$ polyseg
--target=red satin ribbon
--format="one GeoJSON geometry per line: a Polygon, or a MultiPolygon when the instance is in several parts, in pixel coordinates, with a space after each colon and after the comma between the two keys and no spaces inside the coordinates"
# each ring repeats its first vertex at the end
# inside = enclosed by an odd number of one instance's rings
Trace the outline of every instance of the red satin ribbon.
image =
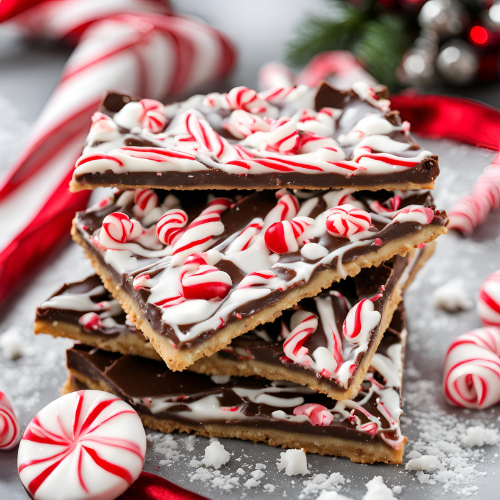
{"type": "Polygon", "coordinates": [[[185,489],[159,476],[145,472],[142,472],[140,476],[123,495],[116,500],[208,500],[207,498],[185,489]]]}
{"type": "Polygon", "coordinates": [[[430,95],[397,95],[390,98],[392,108],[400,111],[403,118],[411,123],[411,131],[429,138],[440,139],[446,138],[497,151],[499,150],[500,132],[500,111],[474,101],[460,98],[430,95]]]}

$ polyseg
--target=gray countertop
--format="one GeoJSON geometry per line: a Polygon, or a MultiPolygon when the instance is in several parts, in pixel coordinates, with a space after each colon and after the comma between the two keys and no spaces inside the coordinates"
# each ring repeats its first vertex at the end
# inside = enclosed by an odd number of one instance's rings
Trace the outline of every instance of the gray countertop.
{"type": "MultiPolygon", "coordinates": [[[[190,440],[180,434],[169,439],[152,432],[145,469],[211,498],[230,498],[239,497],[251,499],[279,497],[298,498],[307,486],[304,482],[314,477],[318,483],[323,479],[319,474],[339,473],[345,478],[339,493],[360,500],[366,492],[365,482],[380,474],[388,486],[402,485],[402,492],[395,497],[412,500],[431,497],[453,499],[459,495],[474,494],[485,500],[499,498],[500,480],[496,463],[499,451],[498,445],[471,450],[458,445],[467,426],[479,424],[498,427],[500,406],[481,412],[452,409],[443,400],[441,388],[443,361],[447,346],[456,336],[480,325],[475,310],[452,314],[436,310],[431,293],[438,286],[458,278],[462,281],[471,298],[475,298],[480,285],[489,274],[500,267],[500,213],[496,213],[468,240],[451,233],[440,240],[435,254],[406,294],[406,305],[410,332],[405,373],[403,431],[409,437],[407,452],[440,453],[442,471],[427,478],[432,484],[422,484],[413,472],[405,471],[404,466],[366,465],[354,464],[345,459],[307,455],[311,476],[289,478],[277,470],[276,462],[281,450],[237,440],[220,440],[232,454],[230,462],[221,469],[223,483],[228,484],[228,474],[238,478],[236,470],[241,467],[246,472],[239,484],[243,484],[257,463],[266,464],[261,486],[227,491],[214,487],[210,481],[191,480],[196,470],[188,464],[193,458],[199,459],[208,443],[206,438],[190,440]],[[266,490],[264,484],[274,485],[274,493],[266,490]]],[[[31,330],[35,307],[64,282],[82,278],[92,271],[79,248],[70,244],[63,253],[37,276],[2,318],[0,333],[14,326],[24,339],[23,356],[14,362],[0,357],[0,384],[11,397],[23,429],[38,410],[57,397],[65,377],[64,350],[72,343],[43,336],[33,337],[31,330]]],[[[68,50],[60,47],[20,42],[7,31],[0,29],[0,114],[17,116],[18,126],[13,132],[0,117],[0,170],[7,166],[7,158],[12,158],[20,147],[25,127],[33,122],[56,84],[68,50]],[[8,132],[16,139],[7,143],[1,139],[8,132]]],[[[186,12],[198,12],[236,38],[243,56],[234,81],[252,86],[255,82],[255,70],[268,58],[281,58],[284,44],[305,9],[318,8],[319,2],[289,2],[290,10],[273,28],[269,23],[256,33],[251,25],[262,19],[256,14],[258,4],[267,5],[273,2],[254,1],[245,23],[240,18],[240,9],[222,0],[212,0],[210,10],[199,1],[192,0],[181,3],[186,12]],[[273,31],[272,43],[265,37],[273,31]],[[228,9],[221,16],[223,3],[228,9]]],[[[443,168],[436,190],[437,206],[448,209],[458,197],[465,194],[492,157],[492,153],[446,141],[421,141],[429,149],[439,154],[443,168]]],[[[19,500],[27,498],[16,473],[16,451],[0,453],[0,499],[19,500]]],[[[475,93],[494,105],[497,93],[479,90],[475,93]]]]}

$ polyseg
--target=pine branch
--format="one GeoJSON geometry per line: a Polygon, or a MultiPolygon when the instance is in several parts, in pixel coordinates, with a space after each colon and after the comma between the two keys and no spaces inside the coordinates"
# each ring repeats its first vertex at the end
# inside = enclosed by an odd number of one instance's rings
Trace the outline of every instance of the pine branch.
{"type": "Polygon", "coordinates": [[[329,18],[325,18],[311,17],[306,20],[296,39],[290,43],[287,55],[287,61],[293,65],[300,65],[306,63],[315,55],[321,52],[331,50],[349,50],[359,37],[367,18],[366,12],[359,10],[351,4],[347,2],[334,2],[334,11],[335,17],[329,18]]]}

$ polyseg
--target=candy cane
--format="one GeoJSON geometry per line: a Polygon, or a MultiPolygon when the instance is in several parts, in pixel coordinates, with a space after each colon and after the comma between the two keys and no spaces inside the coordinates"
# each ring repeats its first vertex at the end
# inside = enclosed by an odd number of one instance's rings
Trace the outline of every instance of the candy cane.
{"type": "Polygon", "coordinates": [[[492,327],[474,330],[458,337],[450,346],[446,354],[444,370],[444,380],[443,384],[445,397],[449,403],[458,406],[475,409],[483,409],[488,408],[500,402],[500,329],[492,327]]]}
{"type": "Polygon", "coordinates": [[[278,277],[271,271],[263,270],[265,271],[252,272],[245,276],[242,281],[238,284],[237,289],[241,289],[259,286],[266,287],[271,287],[271,281],[278,277]]]}
{"type": "Polygon", "coordinates": [[[434,213],[432,209],[425,207],[413,205],[401,209],[393,219],[393,223],[396,222],[404,223],[405,222],[415,222],[424,225],[429,224],[434,218],[434,213]]]}
{"type": "Polygon", "coordinates": [[[293,415],[306,415],[309,419],[311,425],[316,426],[327,426],[331,424],[333,420],[333,416],[331,412],[324,406],[316,403],[309,403],[296,407],[293,411],[293,415]]]}
{"type": "Polygon", "coordinates": [[[370,332],[379,325],[381,318],[381,314],[377,311],[375,311],[374,302],[379,296],[378,295],[371,299],[363,299],[354,306],[349,312],[344,320],[342,332],[344,337],[350,344],[357,345],[366,344],[370,332]]]}
{"type": "Polygon", "coordinates": [[[223,126],[232,136],[239,140],[241,140],[257,132],[267,132],[271,129],[272,121],[270,119],[249,113],[243,110],[236,110],[232,112],[228,122],[224,123],[223,126]]]}
{"type": "Polygon", "coordinates": [[[159,220],[156,226],[156,229],[159,240],[166,245],[172,245],[179,239],[188,220],[188,217],[185,211],[180,209],[173,209],[166,212],[159,220]]]}
{"type": "Polygon", "coordinates": [[[99,234],[99,243],[105,248],[115,248],[117,244],[123,244],[136,239],[142,235],[143,229],[139,221],[130,218],[125,214],[119,212],[115,212],[105,217],[102,224],[102,228],[99,234]]]}
{"type": "Polygon", "coordinates": [[[278,191],[276,195],[281,197],[278,200],[277,204],[267,215],[264,221],[264,226],[265,228],[269,227],[272,223],[280,221],[293,219],[297,214],[300,207],[299,201],[295,195],[288,194],[284,194],[278,191]]]}
{"type": "Polygon", "coordinates": [[[371,217],[369,213],[354,206],[353,205],[345,204],[330,209],[326,218],[326,228],[329,233],[335,236],[340,236],[349,238],[357,233],[368,230],[371,224],[371,217]]]}
{"type": "Polygon", "coordinates": [[[283,344],[283,349],[286,357],[298,364],[305,366],[309,366],[314,363],[312,359],[308,354],[309,350],[305,347],[303,345],[308,338],[317,330],[318,324],[318,317],[312,313],[305,316],[300,322],[292,331],[283,344]]]}
{"type": "Polygon", "coordinates": [[[253,241],[255,241],[255,237],[259,234],[263,227],[263,223],[260,221],[256,221],[258,222],[253,222],[244,228],[242,232],[238,236],[228,247],[225,253],[229,255],[230,254],[240,252],[248,249],[253,241]]]}
{"type": "Polygon", "coordinates": [[[214,243],[214,238],[224,232],[224,225],[221,221],[221,214],[232,204],[232,200],[225,198],[216,198],[208,204],[207,208],[204,209],[198,217],[191,222],[184,233],[174,245],[172,263],[174,267],[182,264],[187,256],[198,252],[202,252],[210,247],[214,243]]]}
{"type": "Polygon", "coordinates": [[[0,449],[5,451],[10,450],[16,446],[19,440],[20,431],[18,421],[9,400],[5,394],[0,391],[0,449]]]}
{"type": "Polygon", "coordinates": [[[309,225],[314,224],[314,219],[307,217],[295,217],[290,221],[286,220],[274,223],[265,231],[264,240],[267,247],[270,251],[279,254],[292,253],[297,251],[299,247],[298,238],[302,235],[309,225]]]}
{"type": "Polygon", "coordinates": [[[18,467],[21,482],[34,500],[39,500],[60,497],[62,490],[66,498],[93,499],[113,499],[122,494],[139,476],[143,467],[146,449],[146,435],[140,419],[132,407],[113,395],[100,391],[87,390],[68,394],[54,401],[40,411],[27,426],[19,446],[18,467]]]}
{"type": "Polygon", "coordinates": [[[267,136],[267,148],[274,151],[277,151],[283,154],[297,152],[299,141],[299,136],[297,126],[289,117],[281,117],[273,123],[267,136]]]}
{"type": "Polygon", "coordinates": [[[484,326],[495,326],[500,327],[500,270],[490,275],[481,287],[480,289],[477,308],[479,316],[484,326]]]}
{"type": "Polygon", "coordinates": [[[260,98],[274,105],[284,105],[298,100],[302,98],[310,92],[310,88],[305,85],[294,85],[296,86],[279,87],[275,87],[268,90],[263,91],[258,94],[260,98]]]}

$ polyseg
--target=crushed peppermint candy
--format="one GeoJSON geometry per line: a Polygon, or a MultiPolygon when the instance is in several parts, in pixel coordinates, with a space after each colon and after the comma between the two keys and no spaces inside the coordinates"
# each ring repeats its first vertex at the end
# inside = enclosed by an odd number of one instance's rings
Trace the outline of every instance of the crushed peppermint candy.
{"type": "Polygon", "coordinates": [[[277,464],[279,470],[285,472],[288,476],[301,475],[309,474],[310,473],[307,467],[307,462],[306,453],[302,450],[290,449],[280,454],[280,458],[277,464]]]}

